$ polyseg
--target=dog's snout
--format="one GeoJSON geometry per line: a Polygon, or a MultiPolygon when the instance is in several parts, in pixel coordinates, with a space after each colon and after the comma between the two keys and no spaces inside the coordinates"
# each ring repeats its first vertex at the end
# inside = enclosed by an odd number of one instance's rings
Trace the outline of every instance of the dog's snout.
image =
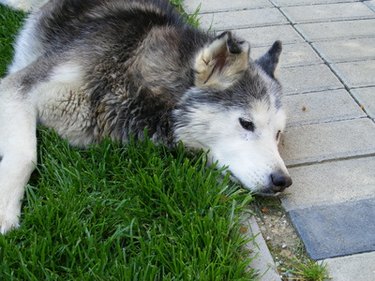
{"type": "Polygon", "coordinates": [[[283,172],[276,172],[271,174],[271,180],[273,185],[272,190],[275,192],[280,192],[284,190],[284,189],[288,187],[292,184],[292,180],[291,177],[283,172]]]}

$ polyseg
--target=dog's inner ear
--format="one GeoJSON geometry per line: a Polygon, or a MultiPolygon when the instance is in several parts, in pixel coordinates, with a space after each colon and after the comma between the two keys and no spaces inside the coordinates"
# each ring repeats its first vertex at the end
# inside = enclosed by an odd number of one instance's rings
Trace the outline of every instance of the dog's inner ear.
{"type": "Polygon", "coordinates": [[[227,88],[234,83],[249,66],[249,55],[250,47],[248,42],[238,40],[232,37],[231,32],[224,32],[213,40],[211,43],[201,49],[198,53],[195,58],[194,71],[195,69],[195,86],[202,88],[208,88],[223,89],[227,88]]]}
{"type": "Polygon", "coordinates": [[[262,68],[270,77],[275,78],[275,71],[277,67],[282,49],[282,43],[279,41],[275,41],[271,48],[267,51],[268,52],[254,62],[256,62],[256,63],[262,67],[262,68]]]}

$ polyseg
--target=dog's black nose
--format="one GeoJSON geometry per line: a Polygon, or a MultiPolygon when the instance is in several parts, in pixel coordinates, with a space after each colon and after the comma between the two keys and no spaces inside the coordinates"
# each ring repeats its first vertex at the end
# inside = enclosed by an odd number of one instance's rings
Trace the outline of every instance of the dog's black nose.
{"type": "Polygon", "coordinates": [[[271,174],[271,180],[273,185],[272,190],[275,192],[280,192],[284,190],[284,189],[288,187],[292,184],[292,180],[290,176],[282,172],[276,172],[271,174]]]}

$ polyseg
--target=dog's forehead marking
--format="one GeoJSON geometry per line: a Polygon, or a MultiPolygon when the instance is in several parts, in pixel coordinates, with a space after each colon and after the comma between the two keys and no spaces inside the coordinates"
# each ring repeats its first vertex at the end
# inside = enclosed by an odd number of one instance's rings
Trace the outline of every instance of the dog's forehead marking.
{"type": "Polygon", "coordinates": [[[251,116],[254,123],[258,126],[264,126],[270,123],[270,106],[269,102],[265,99],[261,99],[263,100],[257,100],[252,106],[250,110],[251,110],[251,116]]]}
{"type": "Polygon", "coordinates": [[[251,105],[250,109],[250,118],[254,123],[256,128],[266,129],[268,126],[272,130],[276,129],[279,130],[283,130],[285,126],[285,114],[282,109],[275,106],[275,100],[263,98],[265,99],[257,100],[251,105]]]}

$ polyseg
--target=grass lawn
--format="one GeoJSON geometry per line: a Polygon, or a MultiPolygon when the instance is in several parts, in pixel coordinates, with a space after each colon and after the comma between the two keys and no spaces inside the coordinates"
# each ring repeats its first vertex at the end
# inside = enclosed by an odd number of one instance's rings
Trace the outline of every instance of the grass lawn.
{"type": "MultiPolygon", "coordinates": [[[[249,238],[241,234],[240,216],[251,199],[249,194],[231,183],[227,177],[221,179],[220,171],[206,167],[205,156],[188,154],[181,146],[170,152],[165,147],[153,145],[150,141],[134,142],[124,146],[108,141],[85,150],[74,149],[53,132],[44,128],[38,128],[38,167],[27,188],[22,210],[21,227],[0,238],[0,280],[222,280],[255,280],[255,273],[247,267],[250,261],[243,247],[249,238]]],[[[23,18],[22,13],[16,13],[0,5],[0,78],[4,75],[6,65],[10,62],[12,50],[11,44],[23,18]]]]}

